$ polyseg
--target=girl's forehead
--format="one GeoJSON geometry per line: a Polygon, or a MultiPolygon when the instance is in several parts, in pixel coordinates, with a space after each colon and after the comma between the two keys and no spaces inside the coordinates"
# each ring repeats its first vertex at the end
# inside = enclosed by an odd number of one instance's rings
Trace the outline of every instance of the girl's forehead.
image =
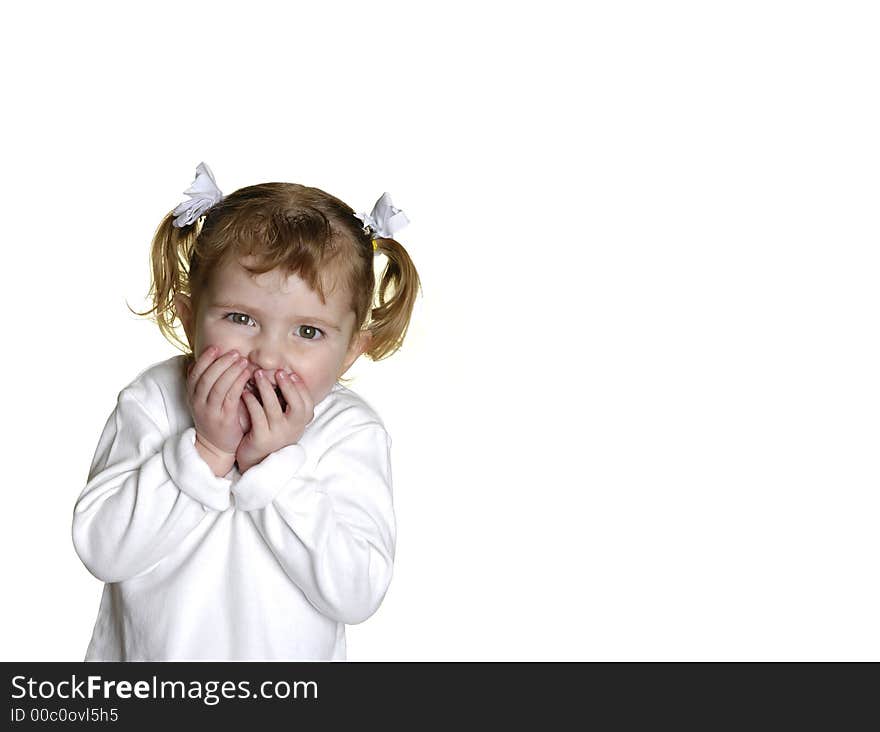
{"type": "Polygon", "coordinates": [[[331,282],[323,291],[327,302],[326,306],[322,305],[319,293],[311,288],[308,283],[297,274],[278,268],[259,274],[254,274],[245,269],[244,264],[251,266],[256,262],[253,258],[245,258],[241,261],[235,260],[227,262],[220,266],[211,279],[211,288],[213,297],[224,297],[233,292],[242,296],[247,295],[258,298],[270,297],[299,300],[326,307],[345,309],[349,303],[344,293],[331,282]]]}

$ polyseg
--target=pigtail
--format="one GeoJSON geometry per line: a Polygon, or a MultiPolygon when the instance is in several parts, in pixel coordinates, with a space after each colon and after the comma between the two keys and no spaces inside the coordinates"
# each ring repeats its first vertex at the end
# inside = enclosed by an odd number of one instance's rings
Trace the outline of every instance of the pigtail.
{"type": "Polygon", "coordinates": [[[395,353],[402,345],[408,328],[416,297],[421,286],[419,277],[415,267],[405,248],[393,238],[379,238],[375,240],[378,252],[384,254],[388,260],[378,283],[377,296],[378,305],[372,309],[369,330],[371,337],[370,345],[364,353],[374,361],[381,360],[395,353]]]}
{"type": "Polygon", "coordinates": [[[189,294],[189,264],[202,219],[181,228],[173,226],[174,212],[169,212],[164,218],[155,232],[151,246],[151,285],[147,298],[153,302],[153,307],[144,312],[138,312],[129,308],[131,312],[142,317],[149,316],[158,326],[165,338],[185,353],[189,353],[189,345],[178,333],[174,325],[178,315],[174,306],[174,297],[178,294],[189,294]]]}

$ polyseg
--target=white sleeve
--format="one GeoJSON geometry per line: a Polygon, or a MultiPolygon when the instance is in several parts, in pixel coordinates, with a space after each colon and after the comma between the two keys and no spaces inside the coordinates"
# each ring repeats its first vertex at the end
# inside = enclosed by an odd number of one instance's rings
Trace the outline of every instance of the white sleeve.
{"type": "Polygon", "coordinates": [[[169,434],[127,388],[120,393],[116,407],[105,425],[90,469],[88,482],[75,505],[72,528],[74,546],[81,560],[94,576],[106,582],[119,582],[135,576],[151,568],[167,555],[196,527],[209,511],[222,511],[230,505],[230,479],[216,477],[195,449],[195,430],[191,427],[178,434],[169,434]]]}
{"type": "Polygon", "coordinates": [[[297,474],[305,461],[305,453],[301,445],[292,445],[275,452],[247,471],[232,487],[237,507],[248,512],[273,553],[290,578],[321,613],[339,622],[354,624],[364,621],[378,609],[391,582],[396,532],[393,508],[390,462],[391,439],[379,423],[370,423],[358,427],[327,449],[317,462],[314,476],[304,477],[297,474]]]}

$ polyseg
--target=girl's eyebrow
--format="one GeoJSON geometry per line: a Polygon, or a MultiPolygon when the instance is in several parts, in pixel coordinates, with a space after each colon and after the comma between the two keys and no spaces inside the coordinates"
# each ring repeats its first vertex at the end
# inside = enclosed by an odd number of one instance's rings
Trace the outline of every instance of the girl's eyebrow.
{"type": "MultiPolygon", "coordinates": [[[[265,316],[258,308],[232,303],[233,304],[216,303],[212,306],[219,309],[232,310],[247,313],[253,313],[261,317],[265,316]]],[[[321,318],[309,316],[291,316],[291,320],[295,320],[309,322],[315,322],[325,327],[341,333],[341,328],[337,325],[321,318]]]]}

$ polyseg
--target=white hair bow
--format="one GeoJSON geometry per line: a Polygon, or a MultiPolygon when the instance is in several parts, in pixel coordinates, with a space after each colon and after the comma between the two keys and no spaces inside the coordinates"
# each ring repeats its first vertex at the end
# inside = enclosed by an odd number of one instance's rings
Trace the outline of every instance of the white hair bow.
{"type": "Polygon", "coordinates": [[[393,238],[394,233],[406,226],[410,222],[403,211],[392,205],[390,194],[385,192],[378,200],[369,214],[363,213],[354,215],[364,223],[364,229],[371,228],[374,232],[371,238],[393,238]]]}
{"type": "Polygon", "coordinates": [[[180,228],[194,222],[210,208],[222,199],[223,195],[217,186],[211,171],[203,161],[196,169],[196,176],[192,184],[184,193],[190,196],[190,200],[182,201],[173,211],[174,217],[173,226],[180,228]]]}

